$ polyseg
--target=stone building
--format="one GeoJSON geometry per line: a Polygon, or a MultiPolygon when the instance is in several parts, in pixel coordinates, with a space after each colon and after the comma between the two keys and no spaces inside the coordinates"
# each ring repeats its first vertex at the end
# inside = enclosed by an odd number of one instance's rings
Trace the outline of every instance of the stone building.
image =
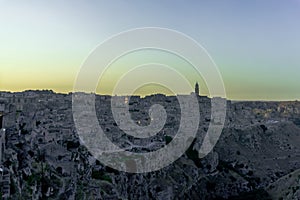
{"type": "Polygon", "coordinates": [[[5,103],[2,101],[0,101],[0,189],[2,194],[2,198],[5,199],[6,199],[9,197],[10,193],[10,175],[8,171],[3,167],[3,163],[5,159],[5,133],[6,131],[4,127],[4,119],[5,107],[5,103]]]}

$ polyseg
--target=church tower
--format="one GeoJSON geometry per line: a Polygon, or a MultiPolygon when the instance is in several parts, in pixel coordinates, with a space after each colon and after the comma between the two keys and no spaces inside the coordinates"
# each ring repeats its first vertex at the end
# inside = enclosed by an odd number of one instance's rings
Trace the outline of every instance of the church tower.
{"type": "Polygon", "coordinates": [[[195,94],[199,96],[199,86],[198,82],[196,82],[195,87],[195,94]]]}

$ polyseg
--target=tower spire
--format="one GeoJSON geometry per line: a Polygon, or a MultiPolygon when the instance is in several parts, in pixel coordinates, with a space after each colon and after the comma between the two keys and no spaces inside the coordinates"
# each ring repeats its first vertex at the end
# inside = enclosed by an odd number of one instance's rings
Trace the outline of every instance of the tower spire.
{"type": "Polygon", "coordinates": [[[199,86],[198,82],[196,82],[195,87],[195,94],[199,96],[199,86]]]}

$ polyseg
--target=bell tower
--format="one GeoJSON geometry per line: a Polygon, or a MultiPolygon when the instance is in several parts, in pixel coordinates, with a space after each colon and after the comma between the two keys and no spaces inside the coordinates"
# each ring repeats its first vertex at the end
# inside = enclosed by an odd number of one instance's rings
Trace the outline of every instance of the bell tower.
{"type": "Polygon", "coordinates": [[[196,82],[195,87],[195,94],[199,96],[199,86],[198,82],[196,82]]]}

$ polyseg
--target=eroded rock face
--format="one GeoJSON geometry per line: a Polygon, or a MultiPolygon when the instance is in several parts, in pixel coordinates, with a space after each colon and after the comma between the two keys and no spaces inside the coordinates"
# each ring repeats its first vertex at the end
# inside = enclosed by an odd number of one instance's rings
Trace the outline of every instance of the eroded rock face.
{"type": "MultiPolygon", "coordinates": [[[[209,99],[203,97],[199,98],[200,118],[198,133],[192,144],[178,160],[163,169],[151,173],[136,174],[121,172],[105,166],[99,161],[95,159],[82,143],[79,138],[73,122],[71,106],[71,96],[44,91],[9,95],[5,94],[7,111],[6,118],[6,136],[5,155],[2,165],[3,172],[1,185],[2,191],[9,191],[10,198],[18,199],[22,193],[22,199],[229,199],[234,198],[247,199],[299,199],[299,174],[300,164],[299,160],[300,150],[299,102],[228,102],[226,123],[221,136],[213,151],[203,158],[199,159],[199,151],[210,122],[210,110],[209,99]],[[19,101],[15,98],[24,99],[19,101]]],[[[121,147],[133,152],[145,152],[154,151],[168,144],[176,134],[180,123],[180,107],[175,97],[166,97],[162,95],[149,97],[142,99],[135,97],[129,101],[130,116],[140,125],[144,126],[150,123],[151,119],[148,110],[154,102],[164,106],[168,115],[165,126],[157,135],[146,139],[137,139],[122,132],[114,121],[110,109],[110,96],[96,96],[96,107],[99,123],[110,140],[121,147]]]]}

